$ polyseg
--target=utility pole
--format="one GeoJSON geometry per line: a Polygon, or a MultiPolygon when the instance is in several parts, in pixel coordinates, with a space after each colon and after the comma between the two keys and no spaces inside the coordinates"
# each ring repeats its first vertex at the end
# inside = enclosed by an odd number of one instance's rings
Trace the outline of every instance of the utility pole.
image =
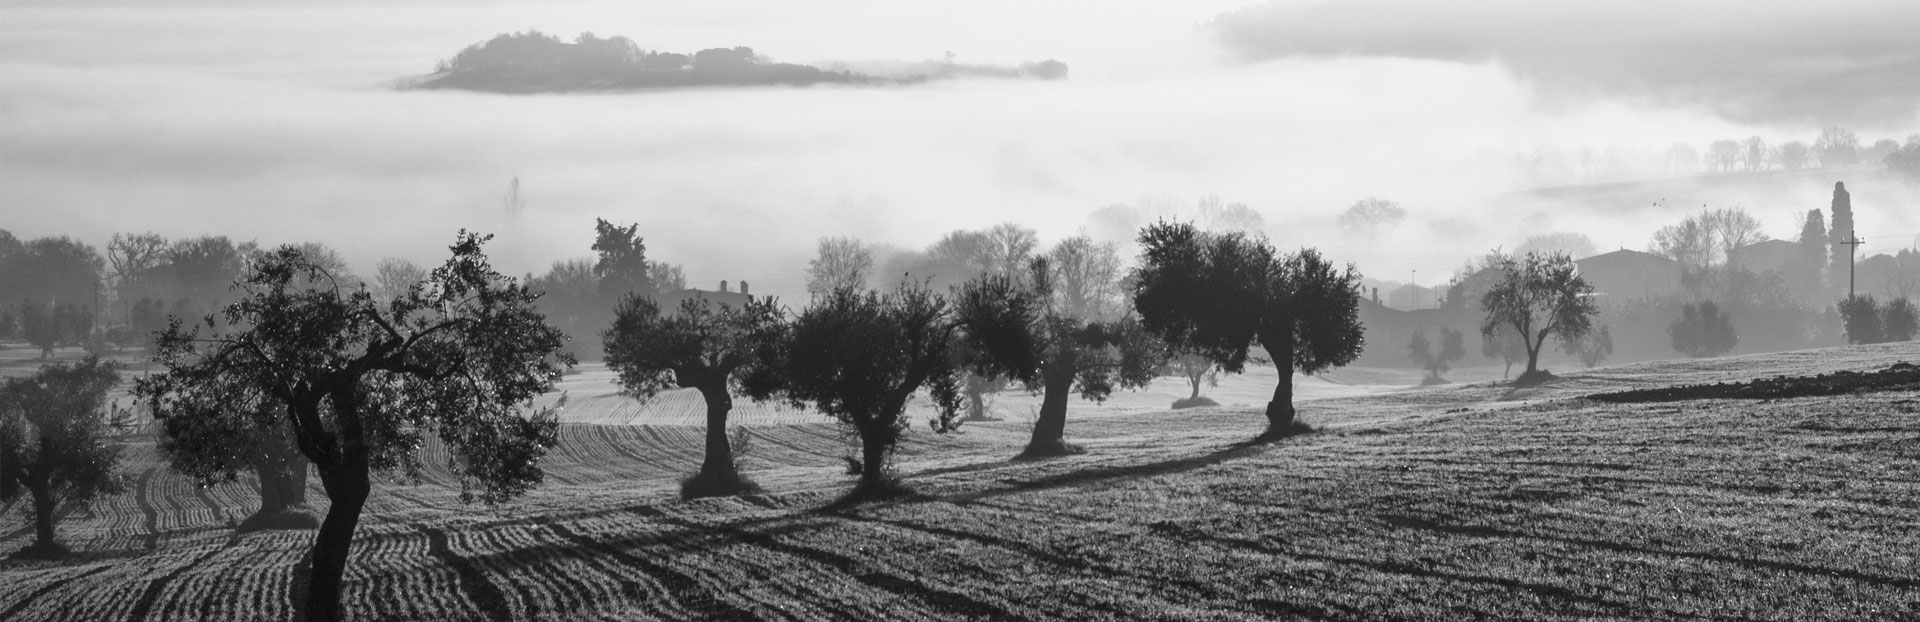
{"type": "Polygon", "coordinates": [[[1835,242],[1835,244],[1842,244],[1850,246],[1849,259],[1849,292],[1848,301],[1854,300],[1855,295],[1855,257],[1858,245],[1865,244],[1863,240],[1854,235],[1850,231],[1849,239],[1842,241],[1835,242]]]}
{"type": "Polygon", "coordinates": [[[1409,289],[1410,299],[1410,310],[1415,310],[1419,309],[1418,300],[1417,269],[1412,269],[1410,273],[1409,289]]]}

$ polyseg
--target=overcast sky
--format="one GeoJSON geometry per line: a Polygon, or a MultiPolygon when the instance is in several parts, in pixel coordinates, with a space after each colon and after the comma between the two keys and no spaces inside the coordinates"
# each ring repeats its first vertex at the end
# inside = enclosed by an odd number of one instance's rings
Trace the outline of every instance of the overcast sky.
{"type": "MultiPolygon", "coordinates": [[[[748,278],[758,291],[795,296],[815,238],[840,233],[905,247],[921,247],[948,230],[1013,220],[1038,228],[1047,242],[1075,233],[1098,207],[1155,197],[1178,204],[1209,194],[1261,210],[1281,246],[1315,245],[1380,275],[1443,275],[1465,258],[1541,227],[1588,232],[1602,248],[1639,247],[1668,214],[1591,214],[1549,206],[1498,206],[1488,198],[1527,187],[1499,156],[1544,147],[1659,151],[1671,144],[1760,135],[1772,142],[1811,140],[1825,124],[1847,124],[1868,141],[1920,132],[1916,70],[1915,10],[1897,3],[1708,3],[1676,13],[1651,3],[1487,2],[1165,2],[1149,9],[1105,2],[747,2],[654,4],[627,2],[61,2],[0,3],[0,226],[23,237],[67,233],[101,245],[115,231],[155,231],[174,237],[216,232],[270,244],[318,239],[340,249],[364,270],[386,255],[435,263],[459,226],[499,233],[494,252],[508,272],[544,271],[549,261],[588,254],[594,217],[640,224],[653,258],[684,264],[695,285],[748,278]],[[629,36],[643,48],[676,51],[743,44],[782,62],[934,59],[952,51],[961,62],[1009,63],[1056,57],[1072,68],[1063,83],[955,82],[904,88],[820,88],[523,96],[393,91],[389,85],[496,33],[523,30],[629,36]],[[1385,238],[1351,241],[1331,234],[1337,212],[1365,196],[1388,197],[1408,207],[1411,224],[1385,238]],[[522,181],[527,208],[509,216],[501,197],[513,176],[522,181]]],[[[1817,190],[1783,197],[1737,197],[1779,237],[1793,234],[1792,215],[1825,204],[1817,190]]],[[[1913,190],[1855,188],[1855,202],[1868,215],[1912,205],[1913,190]]]]}

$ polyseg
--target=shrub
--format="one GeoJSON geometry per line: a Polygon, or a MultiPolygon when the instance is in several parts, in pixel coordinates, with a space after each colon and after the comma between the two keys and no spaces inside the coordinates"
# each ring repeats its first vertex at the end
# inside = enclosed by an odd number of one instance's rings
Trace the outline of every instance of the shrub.
{"type": "Polygon", "coordinates": [[[1916,332],[1916,311],[1914,305],[1909,299],[1903,297],[1890,300],[1883,311],[1881,325],[1883,340],[1889,342],[1912,340],[1916,332]]]}
{"type": "Polygon", "coordinates": [[[1849,344],[1870,344],[1884,341],[1881,306],[1872,296],[1854,296],[1840,302],[1837,306],[1849,344]]]}
{"type": "Polygon", "coordinates": [[[1731,350],[1739,341],[1728,315],[1720,310],[1713,301],[1703,301],[1697,304],[1690,303],[1683,306],[1681,318],[1672,324],[1669,330],[1673,347],[1677,351],[1695,358],[1721,355],[1731,350]]]}

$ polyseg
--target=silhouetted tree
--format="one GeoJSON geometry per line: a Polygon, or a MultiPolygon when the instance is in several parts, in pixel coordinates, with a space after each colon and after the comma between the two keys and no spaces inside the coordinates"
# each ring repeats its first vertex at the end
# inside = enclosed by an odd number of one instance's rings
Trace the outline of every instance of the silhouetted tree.
{"type": "Polygon", "coordinates": [[[1674,350],[1693,358],[1719,356],[1731,350],[1740,342],[1729,317],[1713,301],[1707,300],[1696,304],[1688,303],[1683,306],[1682,316],[1670,326],[1669,333],[1674,350]]]}
{"type": "Polygon", "coordinates": [[[1890,171],[1908,176],[1913,178],[1920,179],[1920,134],[1909,136],[1901,147],[1883,158],[1884,163],[1890,171]]]}
{"type": "Polygon", "coordinates": [[[759,488],[738,473],[726,427],[734,393],[746,375],[769,372],[764,367],[776,353],[785,325],[785,317],[773,298],[763,297],[738,306],[714,302],[699,296],[684,299],[676,310],[663,313],[657,304],[646,297],[630,296],[616,309],[613,326],[602,334],[608,367],[617,373],[619,383],[628,394],[644,401],[671,387],[697,389],[706,403],[705,458],[699,472],[682,484],[683,497],[724,496],[753,492],[759,488]]]}
{"type": "Polygon", "coordinates": [[[1732,172],[1740,159],[1743,151],[1739,142],[1732,140],[1719,140],[1709,144],[1705,157],[1709,171],[1732,172]]]}
{"type": "Polygon", "coordinates": [[[1870,344],[1883,342],[1885,338],[1883,327],[1883,313],[1880,303],[1871,296],[1861,295],[1843,299],[1837,304],[1847,339],[1849,344],[1870,344]]]}
{"type": "Polygon", "coordinates": [[[1823,129],[1812,148],[1819,160],[1822,167],[1848,166],[1858,163],[1860,145],[1859,140],[1853,132],[1833,125],[1823,129]]]}
{"type": "Polygon", "coordinates": [[[123,317],[130,313],[132,303],[143,298],[163,295],[155,282],[160,279],[166,258],[168,243],[165,238],[155,233],[142,234],[115,233],[107,247],[107,256],[116,293],[123,317]]]}
{"type": "Polygon", "coordinates": [[[67,550],[55,540],[56,508],[63,503],[84,504],[97,496],[119,492],[124,487],[116,472],[122,447],[108,442],[105,413],[106,395],[120,380],[115,364],[92,356],[76,364],[46,364],[35,375],[0,381],[0,496],[10,501],[22,487],[31,495],[34,515],[36,543],[15,554],[20,557],[53,558],[64,556],[67,550]]]}
{"type": "Polygon", "coordinates": [[[1363,236],[1379,230],[1394,228],[1407,218],[1407,210],[1394,201],[1369,196],[1358,201],[1346,209],[1338,219],[1338,223],[1344,233],[1350,236],[1363,236]]]}
{"type": "Polygon", "coordinates": [[[1883,340],[1888,342],[1911,341],[1916,334],[1916,310],[1910,299],[1903,297],[1897,297],[1888,301],[1882,313],[1881,330],[1883,340]]]}
{"type": "Polygon", "coordinates": [[[948,413],[958,408],[952,351],[959,326],[954,320],[947,300],[921,284],[909,283],[885,293],[842,288],[814,301],[793,321],[788,337],[780,344],[778,373],[760,376],[745,383],[744,390],[757,400],[779,395],[800,408],[809,405],[853,428],[862,441],[860,484],[855,494],[885,494],[896,486],[888,472],[887,460],[908,424],[903,415],[908,399],[923,386],[929,387],[935,404],[948,413]]]}
{"type": "Polygon", "coordinates": [[[1822,210],[1812,209],[1806,214],[1794,254],[1784,266],[1785,285],[1796,298],[1804,301],[1816,298],[1824,292],[1822,276],[1830,259],[1826,227],[1822,210]]]}
{"type": "Polygon", "coordinates": [[[1829,286],[1835,291],[1839,291],[1842,275],[1847,275],[1851,266],[1854,247],[1843,243],[1855,236],[1855,224],[1850,199],[1850,194],[1846,189],[1843,182],[1835,182],[1830,206],[1831,218],[1831,227],[1827,237],[1832,259],[1829,269],[1829,286]]]}
{"type": "Polygon", "coordinates": [[[1449,369],[1452,363],[1465,357],[1464,339],[1461,331],[1449,328],[1442,328],[1439,348],[1437,352],[1423,331],[1415,331],[1408,345],[1410,359],[1429,373],[1423,384],[1438,384],[1446,382],[1442,376],[1449,369]]]}
{"type": "Polygon", "coordinates": [[[1191,390],[1188,398],[1176,401],[1174,405],[1176,409],[1200,404],[1200,392],[1202,385],[1217,387],[1220,370],[1218,365],[1208,358],[1197,354],[1182,353],[1171,357],[1157,369],[1158,375],[1180,377],[1188,384],[1191,390]]]}
{"type": "Polygon", "coordinates": [[[173,270],[175,279],[180,288],[175,300],[184,299],[190,301],[188,312],[197,314],[199,309],[212,309],[230,298],[229,288],[245,269],[248,256],[256,250],[252,243],[236,244],[224,236],[204,236],[200,237],[175,240],[168,249],[166,262],[173,270]]]}
{"type": "Polygon", "coordinates": [[[404,297],[407,291],[415,285],[424,281],[427,276],[427,270],[407,260],[399,258],[384,258],[377,264],[373,282],[370,284],[375,300],[379,302],[388,302],[404,297]]]}
{"type": "Polygon", "coordinates": [[[1799,141],[1793,141],[1781,145],[1776,149],[1777,158],[1782,169],[1789,170],[1799,170],[1808,166],[1812,153],[1807,144],[1799,141]]]}
{"type": "MultiPolygon", "coordinates": [[[[208,377],[193,391],[179,391],[156,403],[154,414],[160,431],[157,445],[173,469],[196,480],[202,487],[236,481],[241,471],[252,471],[257,478],[260,508],[238,526],[242,532],[264,529],[296,529],[316,527],[318,522],[305,507],[309,462],[297,445],[286,406],[240,376],[208,377]]],[[[143,395],[162,384],[140,384],[136,392],[143,395]]]]}
{"type": "Polygon", "coordinates": [[[655,261],[649,263],[648,272],[649,278],[656,292],[673,292],[688,289],[683,266],[664,262],[655,261]]]}
{"type": "Polygon", "coordinates": [[[1029,444],[1020,456],[1030,458],[1078,453],[1079,449],[1063,440],[1068,402],[1072,392],[1095,402],[1102,401],[1117,388],[1138,388],[1150,382],[1165,349],[1131,318],[1087,306],[1084,297],[1071,299],[1057,286],[1066,274],[1053,261],[1073,258],[1082,248],[1064,243],[1048,256],[1032,260],[1030,277],[1022,281],[991,274],[966,284],[958,294],[957,311],[970,341],[989,345],[976,349],[984,354],[1009,353],[1013,356],[992,362],[1042,395],[1042,402],[1029,444]],[[1009,303],[1017,307],[1009,314],[1009,303]]]}
{"type": "Polygon", "coordinates": [[[846,236],[823,237],[818,240],[816,257],[809,261],[807,272],[807,290],[811,297],[818,298],[840,288],[866,289],[869,275],[873,267],[873,252],[858,239],[846,236]]]}
{"type": "Polygon", "coordinates": [[[1609,327],[1605,325],[1601,325],[1574,341],[1561,343],[1563,351],[1578,358],[1589,369],[1595,367],[1613,354],[1614,346],[1609,327]]]}
{"type": "Polygon", "coordinates": [[[1539,353],[1548,336],[1556,336],[1564,342],[1578,339],[1592,328],[1592,318],[1599,310],[1590,297],[1594,288],[1577,274],[1577,267],[1568,255],[1530,253],[1520,257],[1504,256],[1500,262],[1501,278],[1481,299],[1481,306],[1487,312],[1480,329],[1484,337],[1494,338],[1503,327],[1511,328],[1521,336],[1527,353],[1527,368],[1515,382],[1524,383],[1538,382],[1548,376],[1538,366],[1539,353]]]}
{"type": "Polygon", "coordinates": [[[1242,371],[1255,342],[1265,348],[1281,371],[1273,399],[1267,406],[1268,428],[1261,439],[1287,434],[1293,426],[1292,372],[1310,373],[1350,363],[1359,353],[1365,338],[1357,318],[1359,275],[1351,266],[1340,272],[1311,248],[1280,258],[1269,243],[1237,232],[1220,233],[1202,232],[1189,223],[1159,222],[1144,229],[1139,240],[1144,248],[1133,282],[1134,303],[1144,328],[1176,350],[1199,354],[1213,360],[1226,374],[1242,371]]]}
{"type": "Polygon", "coordinates": [[[563,337],[533,309],[534,293],[493,270],[480,248],[487,238],[462,231],[447,262],[430,273],[426,282],[389,304],[378,304],[364,288],[348,292],[289,246],[255,261],[239,285],[241,297],[222,314],[233,331],[203,335],[176,322],[157,339],[157,357],[169,370],[138,382],[137,391],[159,417],[196,416],[204,412],[191,406],[240,385],[264,393],[285,406],[286,421],[302,453],[317,469],[331,504],[312,547],[305,610],[308,621],[339,620],[341,587],[353,535],[368,495],[373,471],[416,473],[424,435],[436,431],[447,449],[448,466],[462,481],[462,500],[503,501],[525,492],[543,478],[537,462],[555,442],[556,420],[551,410],[526,413],[533,397],[548,390],[570,357],[558,353],[563,337]]]}
{"type": "Polygon", "coordinates": [[[601,219],[596,219],[596,239],[591,248],[598,254],[592,272],[598,279],[600,301],[608,310],[631,293],[650,297],[657,291],[650,278],[644,241],[637,233],[638,224],[618,226],[601,219]]]}

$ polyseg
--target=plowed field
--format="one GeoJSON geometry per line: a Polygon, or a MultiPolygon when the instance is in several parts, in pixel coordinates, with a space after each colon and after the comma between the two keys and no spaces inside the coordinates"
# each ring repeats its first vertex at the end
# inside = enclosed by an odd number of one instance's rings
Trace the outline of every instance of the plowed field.
{"type": "MultiPolygon", "coordinates": [[[[364,620],[766,619],[793,620],[1112,619],[1331,620],[1547,619],[1920,620],[1920,396],[1909,390],[1770,400],[1714,399],[1619,405],[1578,398],[1591,393],[1846,370],[1869,371],[1920,358],[1920,343],[1596,369],[1523,391],[1485,382],[1411,391],[1361,385],[1302,405],[1302,416],[1322,431],[1263,446],[1240,446],[1264,421],[1250,405],[1170,413],[1145,406],[1080,407],[1067,430],[1089,453],[1047,462],[1009,462],[1027,433],[1020,419],[970,425],[957,437],[912,430],[897,465],[918,496],[846,510],[826,509],[849,483],[839,463],[848,446],[835,428],[804,412],[742,409],[755,441],[746,468],[769,493],[730,499],[678,502],[675,485],[699,460],[698,400],[675,411],[618,411],[611,386],[588,373],[570,378],[568,421],[543,486],[521,501],[497,507],[461,505],[446,473],[433,467],[419,483],[378,483],[353,549],[346,588],[351,615],[364,620]]],[[[159,462],[149,438],[127,437],[132,492],[65,515],[60,536],[79,555],[65,562],[0,562],[0,620],[277,620],[291,617],[290,578],[311,532],[234,533],[230,526],[253,508],[251,481],[200,490],[159,462]]],[[[27,519],[16,501],[0,519],[0,556],[31,543],[27,519]]],[[[1263,401],[1273,373],[1264,378],[1227,379],[1219,392],[1263,401]]]]}

